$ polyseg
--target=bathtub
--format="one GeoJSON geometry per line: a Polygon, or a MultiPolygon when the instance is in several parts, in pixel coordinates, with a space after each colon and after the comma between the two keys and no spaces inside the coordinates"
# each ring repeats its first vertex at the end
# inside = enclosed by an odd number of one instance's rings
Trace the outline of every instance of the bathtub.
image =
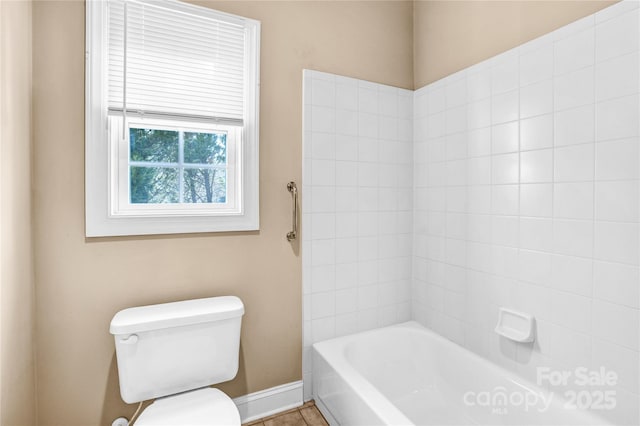
{"type": "Polygon", "coordinates": [[[499,425],[581,425],[610,424],[590,412],[565,408],[566,401],[453,343],[412,321],[401,324],[320,342],[313,345],[313,395],[317,405],[331,425],[462,425],[466,424],[499,425]]]}

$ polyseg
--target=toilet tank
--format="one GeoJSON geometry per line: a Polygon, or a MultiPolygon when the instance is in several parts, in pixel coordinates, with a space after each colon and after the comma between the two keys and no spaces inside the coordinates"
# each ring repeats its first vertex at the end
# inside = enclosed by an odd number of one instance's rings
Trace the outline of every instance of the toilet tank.
{"type": "Polygon", "coordinates": [[[234,296],[223,296],[131,308],[120,311],[112,318],[109,331],[114,335],[121,395],[124,402],[131,403],[174,394],[203,387],[233,379],[237,375],[238,366],[241,319],[244,312],[242,301],[234,296]]]}

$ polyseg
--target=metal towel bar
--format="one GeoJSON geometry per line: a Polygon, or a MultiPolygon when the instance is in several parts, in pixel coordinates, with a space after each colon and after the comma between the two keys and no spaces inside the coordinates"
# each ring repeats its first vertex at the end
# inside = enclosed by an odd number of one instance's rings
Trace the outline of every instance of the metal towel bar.
{"type": "Polygon", "coordinates": [[[286,236],[288,241],[291,241],[297,238],[298,209],[298,193],[296,183],[292,181],[287,184],[288,191],[292,193],[293,203],[292,229],[292,231],[288,232],[286,236]]]}

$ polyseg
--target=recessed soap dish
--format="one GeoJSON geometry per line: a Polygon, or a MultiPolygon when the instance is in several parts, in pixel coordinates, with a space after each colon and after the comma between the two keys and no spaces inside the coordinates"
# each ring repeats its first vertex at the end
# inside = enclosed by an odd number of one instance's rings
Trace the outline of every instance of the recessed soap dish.
{"type": "Polygon", "coordinates": [[[532,342],[535,338],[535,318],[531,315],[506,308],[499,308],[499,316],[497,325],[495,329],[496,333],[516,342],[532,342]]]}

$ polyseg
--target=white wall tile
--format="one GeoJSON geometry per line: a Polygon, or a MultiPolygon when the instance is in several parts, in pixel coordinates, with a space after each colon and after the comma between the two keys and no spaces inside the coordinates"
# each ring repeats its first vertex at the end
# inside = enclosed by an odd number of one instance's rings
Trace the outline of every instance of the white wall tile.
{"type": "Polygon", "coordinates": [[[379,169],[377,164],[375,163],[359,162],[357,165],[357,183],[359,187],[378,187],[378,171],[379,169]]]}
{"type": "Polygon", "coordinates": [[[551,182],[553,179],[553,149],[544,149],[546,150],[541,150],[522,152],[520,155],[520,183],[534,183],[551,182]]]}
{"type": "Polygon", "coordinates": [[[518,214],[519,200],[518,185],[494,185],[491,189],[491,196],[492,214],[505,215],[513,216],[518,214]]]}
{"type": "Polygon", "coordinates": [[[336,134],[343,135],[353,136],[357,136],[358,132],[358,115],[355,111],[341,110],[337,110],[336,113],[336,134]]]}
{"type": "Polygon", "coordinates": [[[576,71],[556,77],[554,80],[553,95],[554,93],[554,109],[558,111],[569,109],[593,103],[594,99],[594,67],[587,67],[576,71]]]}
{"type": "Polygon", "coordinates": [[[379,116],[378,121],[378,138],[391,141],[398,141],[398,132],[399,120],[394,117],[379,116]]]}
{"type": "Polygon", "coordinates": [[[592,268],[592,260],[590,259],[555,254],[557,255],[552,255],[551,284],[554,289],[566,292],[569,292],[591,298],[592,292],[593,275],[592,268]]]}
{"type": "Polygon", "coordinates": [[[563,146],[587,143],[595,141],[595,123],[594,125],[595,110],[594,105],[588,105],[582,107],[558,112],[554,114],[554,142],[555,146],[563,146]]]}
{"type": "Polygon", "coordinates": [[[447,110],[445,114],[445,125],[446,133],[448,134],[460,132],[466,130],[467,124],[467,115],[466,106],[454,108],[447,110]]]}
{"type": "Polygon", "coordinates": [[[323,293],[316,293],[312,294],[311,299],[311,306],[312,320],[331,316],[335,315],[335,292],[325,292],[323,293]]]}
{"type": "Polygon", "coordinates": [[[486,127],[491,124],[491,102],[490,98],[486,98],[475,101],[469,104],[467,108],[467,125],[468,129],[476,129],[486,127]]]}
{"type": "Polygon", "coordinates": [[[432,114],[437,113],[442,111],[446,108],[445,91],[445,87],[434,87],[430,92],[427,97],[427,109],[426,114],[432,114]]]}
{"type": "Polygon", "coordinates": [[[595,52],[596,60],[601,61],[628,53],[638,51],[639,44],[638,29],[638,14],[635,11],[623,14],[597,25],[595,35],[595,52]]]}
{"type": "Polygon", "coordinates": [[[380,86],[378,89],[378,102],[379,100],[378,109],[378,113],[382,116],[399,117],[399,89],[393,87],[387,86],[380,86]]]}
{"type": "Polygon", "coordinates": [[[334,164],[335,171],[334,184],[341,187],[344,186],[352,187],[358,185],[358,163],[354,161],[336,161],[334,164]]]}
{"type": "Polygon", "coordinates": [[[492,199],[491,190],[491,186],[487,185],[481,186],[473,186],[468,188],[467,195],[467,207],[469,213],[483,214],[487,214],[491,213],[491,203],[492,199]]]}
{"type": "Polygon", "coordinates": [[[554,217],[558,218],[573,219],[593,219],[594,215],[594,186],[592,182],[582,182],[580,183],[560,183],[554,184],[554,200],[553,204],[554,212],[554,217]]]}
{"type": "Polygon", "coordinates": [[[550,41],[537,49],[529,52],[523,53],[520,58],[520,84],[524,86],[538,81],[547,79],[553,77],[553,44],[550,41]]]}
{"type": "Polygon", "coordinates": [[[328,133],[311,133],[311,150],[305,150],[305,154],[310,158],[317,160],[319,159],[332,160],[336,158],[336,140],[335,135],[328,133]]]}
{"type": "Polygon", "coordinates": [[[637,309],[627,308],[617,304],[613,304],[595,299],[593,302],[593,335],[599,338],[637,351],[639,348],[639,331],[640,323],[639,312],[637,309]]]}
{"type": "Polygon", "coordinates": [[[335,254],[335,260],[336,264],[351,263],[358,261],[358,238],[344,238],[336,239],[335,254]]]}
{"type": "Polygon", "coordinates": [[[519,123],[516,121],[508,123],[492,126],[492,154],[500,154],[504,153],[517,152],[519,148],[519,123]]]}
{"type": "Polygon", "coordinates": [[[455,161],[449,161],[445,163],[446,182],[447,186],[458,186],[465,185],[467,180],[466,175],[466,160],[457,160],[455,161]]]}
{"type": "Polygon", "coordinates": [[[595,340],[593,347],[593,366],[603,366],[610,371],[614,371],[617,375],[619,385],[623,388],[631,392],[638,393],[639,389],[639,382],[638,378],[640,373],[640,361],[638,352],[629,349],[618,345],[611,344],[605,341],[595,340]]]}
{"type": "Polygon", "coordinates": [[[556,42],[554,46],[554,70],[556,75],[564,74],[594,64],[595,36],[595,31],[593,27],[589,28],[556,42]]]}
{"type": "Polygon", "coordinates": [[[618,16],[637,9],[640,3],[635,0],[626,0],[616,3],[616,4],[598,11],[595,15],[595,23],[598,24],[616,17],[618,16]]]}
{"type": "Polygon", "coordinates": [[[317,106],[311,106],[312,121],[312,125],[310,130],[313,132],[318,132],[333,133],[335,130],[335,111],[333,108],[317,106]]]}
{"type": "MultiPolygon", "coordinates": [[[[357,314],[354,312],[345,314],[335,316],[335,330],[336,336],[342,336],[356,333],[358,331],[357,322],[357,314]]],[[[305,383],[306,385],[306,378],[305,383]]]]}
{"type": "Polygon", "coordinates": [[[524,216],[541,217],[551,217],[553,213],[553,185],[549,183],[547,184],[522,184],[520,187],[520,215],[524,216]]]}
{"type": "Polygon", "coordinates": [[[363,113],[367,113],[378,114],[378,90],[370,87],[364,87],[360,86],[358,89],[358,111],[363,113]]]}
{"type": "Polygon", "coordinates": [[[579,332],[587,334],[591,332],[591,322],[592,318],[591,305],[591,298],[563,292],[553,291],[550,298],[550,320],[557,324],[579,332]]]}
{"type": "Polygon", "coordinates": [[[520,149],[524,151],[529,150],[548,148],[553,147],[553,136],[554,131],[553,124],[553,114],[546,114],[540,116],[522,120],[520,123],[520,149]]]}
{"type": "Polygon", "coordinates": [[[625,263],[634,265],[638,265],[639,257],[638,247],[639,241],[639,231],[637,223],[596,222],[595,229],[595,244],[594,257],[599,260],[611,261],[625,263]]]}
{"type": "Polygon", "coordinates": [[[335,317],[331,316],[311,321],[311,334],[313,341],[321,341],[329,339],[335,337],[335,317]]]}
{"type": "Polygon", "coordinates": [[[311,289],[313,293],[332,290],[335,288],[336,280],[336,267],[332,264],[327,265],[312,266],[311,271],[311,289]]]}
{"type": "Polygon", "coordinates": [[[379,210],[378,195],[378,189],[374,187],[360,187],[358,190],[358,210],[361,212],[367,212],[369,211],[374,212],[379,210]]]}
{"type": "Polygon", "coordinates": [[[469,102],[470,102],[489,97],[491,94],[491,70],[487,68],[483,70],[474,70],[473,72],[469,72],[467,76],[467,97],[469,102]]]}
{"type": "Polygon", "coordinates": [[[503,246],[516,247],[518,246],[518,238],[519,218],[516,216],[493,216],[492,227],[492,243],[503,246]]]}
{"type": "Polygon", "coordinates": [[[593,144],[586,144],[559,148],[554,150],[554,182],[565,182],[588,181],[594,179],[594,148],[593,144]]]}
{"type": "Polygon", "coordinates": [[[519,116],[519,97],[518,90],[512,90],[512,91],[492,96],[491,106],[492,118],[492,124],[497,124],[517,120],[519,116]]]}
{"type": "Polygon", "coordinates": [[[335,273],[335,288],[340,289],[356,287],[358,282],[358,268],[356,263],[350,263],[348,264],[340,264],[336,265],[334,269],[335,273]]]}
{"type": "Polygon", "coordinates": [[[467,234],[467,238],[469,241],[473,241],[481,243],[491,243],[493,236],[493,232],[492,225],[494,216],[477,214],[467,214],[466,217],[467,221],[466,226],[467,234]]]}
{"type": "Polygon", "coordinates": [[[487,128],[469,131],[468,135],[467,144],[468,142],[467,151],[469,157],[485,156],[491,154],[491,130],[488,126],[487,128]]]}
{"type": "Polygon", "coordinates": [[[632,138],[600,143],[596,144],[596,173],[595,178],[598,180],[612,180],[637,179],[640,177],[639,150],[638,138],[632,138]]]}
{"type": "Polygon", "coordinates": [[[553,226],[553,238],[554,242],[553,247],[555,253],[569,255],[585,257],[591,257],[593,254],[593,225],[592,221],[563,220],[555,219],[553,226]]]}
{"type": "Polygon", "coordinates": [[[373,113],[359,112],[358,117],[358,136],[365,138],[369,138],[374,139],[378,137],[378,129],[379,123],[377,114],[373,113]]]}
{"type": "Polygon", "coordinates": [[[596,105],[596,141],[604,141],[614,139],[638,136],[639,116],[639,107],[638,94],[601,102],[596,105]]]}
{"type": "Polygon", "coordinates": [[[590,335],[577,332],[561,326],[553,325],[550,329],[549,356],[557,360],[557,364],[567,366],[585,366],[589,365],[591,357],[592,343],[590,335]]]}
{"type": "Polygon", "coordinates": [[[320,212],[329,212],[334,211],[335,207],[335,187],[318,186],[314,186],[311,190],[311,212],[319,213],[320,212]]]}
{"type": "Polygon", "coordinates": [[[548,253],[525,250],[520,250],[519,255],[519,279],[527,282],[544,286],[548,286],[551,280],[552,264],[552,256],[548,253]]]}
{"type": "Polygon", "coordinates": [[[637,222],[639,217],[639,189],[637,180],[627,180],[625,181],[614,181],[596,182],[595,187],[595,216],[597,220],[610,221],[637,222]]]}
{"type": "Polygon", "coordinates": [[[335,159],[338,160],[353,161],[357,161],[358,157],[358,140],[356,137],[352,137],[343,135],[336,135],[335,140],[335,159]]]}
{"type": "Polygon", "coordinates": [[[615,263],[595,261],[594,264],[594,297],[613,303],[627,306],[633,308],[640,308],[640,287],[638,284],[640,281],[640,274],[638,266],[632,266],[615,263]]]}
{"type": "Polygon", "coordinates": [[[336,109],[341,110],[358,111],[358,89],[357,82],[353,81],[342,81],[337,83],[335,93],[335,105],[336,109]]]}
{"type": "Polygon", "coordinates": [[[519,155],[516,153],[512,154],[497,155],[492,157],[492,184],[501,184],[518,183],[519,177],[519,155]]]}
{"type": "Polygon", "coordinates": [[[466,165],[467,171],[466,170],[467,184],[470,185],[486,185],[491,183],[491,157],[477,157],[475,158],[471,158],[466,161],[466,165]]]}
{"type": "Polygon", "coordinates": [[[494,94],[506,92],[518,88],[518,63],[519,58],[516,52],[505,52],[492,60],[491,81],[492,93],[494,94]]]}
{"type": "MultiPolygon", "coordinates": [[[[338,213],[353,212],[357,211],[357,205],[358,201],[357,194],[357,187],[353,186],[351,187],[337,187],[335,191],[335,211],[338,213]]],[[[340,228],[342,232],[344,229],[344,216],[340,216],[341,218],[340,224],[341,226],[340,228]]]]}
{"type": "Polygon", "coordinates": [[[311,237],[313,240],[320,239],[330,239],[335,238],[335,213],[316,213],[311,215],[310,219],[313,224],[311,231],[311,237]]]}
{"type": "Polygon", "coordinates": [[[520,247],[524,249],[540,251],[551,252],[553,244],[553,223],[551,219],[529,218],[520,218],[520,247]]]}
{"type": "Polygon", "coordinates": [[[311,83],[312,91],[312,104],[318,106],[335,107],[335,84],[334,82],[313,78],[311,83]]]}
{"type": "Polygon", "coordinates": [[[335,177],[336,173],[335,168],[335,162],[332,160],[312,160],[311,185],[317,186],[331,186],[335,185],[335,177]]]}
{"type": "Polygon", "coordinates": [[[539,115],[549,113],[553,111],[553,101],[554,97],[553,80],[549,79],[520,88],[520,118],[525,118],[539,115]]]}
{"type": "Polygon", "coordinates": [[[595,68],[595,101],[599,102],[613,98],[630,95],[638,92],[639,88],[638,76],[640,72],[639,66],[640,60],[637,51],[630,54],[613,58],[597,64],[595,68]]]}

